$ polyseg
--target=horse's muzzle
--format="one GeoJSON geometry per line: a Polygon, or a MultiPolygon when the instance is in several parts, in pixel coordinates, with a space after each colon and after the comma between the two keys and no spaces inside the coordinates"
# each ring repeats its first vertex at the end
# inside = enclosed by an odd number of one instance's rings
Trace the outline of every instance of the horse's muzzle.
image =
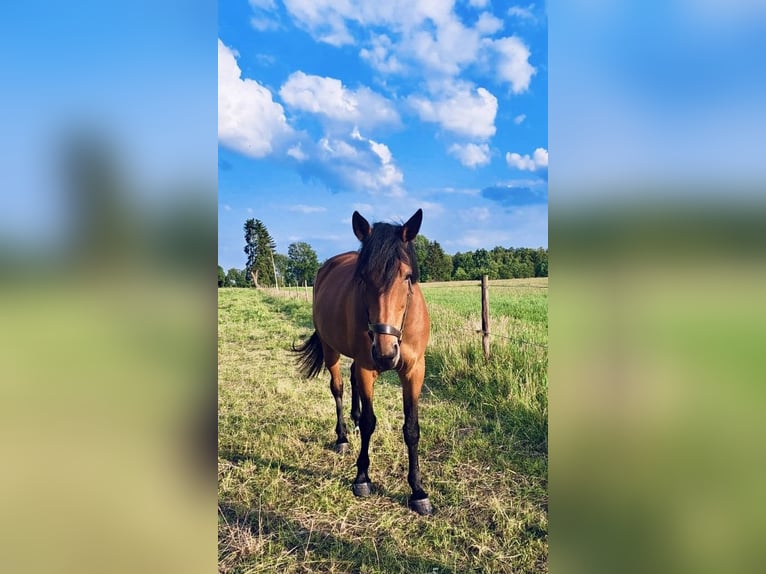
{"type": "Polygon", "coordinates": [[[378,371],[382,372],[396,368],[400,360],[400,347],[398,341],[393,343],[390,352],[381,355],[379,346],[374,341],[371,348],[372,356],[378,371]]]}

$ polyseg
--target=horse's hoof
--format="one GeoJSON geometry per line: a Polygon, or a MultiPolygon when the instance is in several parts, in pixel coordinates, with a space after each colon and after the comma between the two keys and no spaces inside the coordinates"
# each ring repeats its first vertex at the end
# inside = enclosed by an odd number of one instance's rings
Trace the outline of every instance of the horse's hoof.
{"type": "Polygon", "coordinates": [[[340,454],[344,454],[348,452],[349,450],[349,444],[348,442],[345,442],[341,443],[336,443],[335,448],[336,453],[340,454]]]}
{"type": "Polygon", "coordinates": [[[372,486],[370,482],[364,482],[360,483],[353,483],[352,488],[354,495],[358,497],[366,497],[371,495],[372,491],[372,486]]]}
{"type": "Polygon", "coordinates": [[[421,515],[433,515],[433,508],[428,498],[427,497],[422,499],[414,500],[410,499],[409,504],[410,509],[416,512],[421,515]]]}

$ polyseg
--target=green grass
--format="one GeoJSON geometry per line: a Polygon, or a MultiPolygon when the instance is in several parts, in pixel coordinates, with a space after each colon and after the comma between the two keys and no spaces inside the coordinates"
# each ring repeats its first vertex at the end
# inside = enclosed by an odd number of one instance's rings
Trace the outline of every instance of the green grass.
{"type": "MultiPolygon", "coordinates": [[[[351,455],[334,454],[334,409],[327,372],[309,381],[298,375],[289,346],[311,334],[311,307],[305,298],[253,290],[219,289],[219,570],[232,572],[547,572],[547,330],[547,280],[495,282],[490,287],[492,359],[486,364],[481,351],[481,336],[475,333],[480,316],[480,291],[475,282],[423,285],[432,320],[432,335],[427,354],[427,373],[420,411],[421,437],[420,454],[424,484],[437,513],[423,518],[408,510],[407,457],[401,434],[403,419],[398,378],[388,372],[375,385],[375,403],[378,425],[372,438],[370,475],[377,489],[371,498],[356,499],[350,491],[360,439],[351,435],[351,455]]],[[[348,420],[350,390],[347,382],[345,412],[348,420]]],[[[347,381],[349,360],[344,359],[344,376],[347,381]]]]}

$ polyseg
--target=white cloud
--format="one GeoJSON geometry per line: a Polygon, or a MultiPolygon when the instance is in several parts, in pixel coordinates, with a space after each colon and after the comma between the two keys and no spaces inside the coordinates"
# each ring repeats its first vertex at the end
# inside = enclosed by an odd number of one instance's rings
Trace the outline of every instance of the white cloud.
{"type": "MultiPolygon", "coordinates": [[[[496,209],[488,209],[488,218],[471,220],[464,217],[469,214],[461,213],[460,224],[452,226],[450,238],[443,241],[443,246],[451,251],[462,251],[480,248],[488,249],[496,245],[511,246],[546,247],[548,243],[548,205],[542,204],[500,210],[496,209]]],[[[476,208],[477,210],[473,215],[480,216],[484,208],[476,208]]]]}
{"type": "Polygon", "coordinates": [[[251,26],[257,30],[261,31],[279,29],[279,24],[274,13],[277,9],[274,0],[248,0],[254,15],[250,19],[251,26]]]}
{"type": "Polygon", "coordinates": [[[479,144],[469,143],[464,145],[458,144],[454,144],[448,149],[449,153],[457,158],[464,165],[471,168],[488,164],[490,161],[490,151],[487,143],[479,144]]]}
{"type": "Polygon", "coordinates": [[[477,188],[460,188],[444,187],[439,189],[435,192],[437,195],[442,194],[451,194],[471,196],[476,196],[481,193],[481,189],[477,188]]]}
{"type": "Polygon", "coordinates": [[[404,67],[394,52],[395,47],[391,39],[386,34],[380,34],[372,37],[370,41],[370,47],[361,49],[360,52],[360,57],[365,60],[375,69],[384,74],[398,73],[403,71],[404,67]]]}
{"type": "Polygon", "coordinates": [[[535,164],[539,167],[543,167],[548,168],[548,151],[543,148],[537,148],[534,152],[533,157],[535,164]]]}
{"type": "Polygon", "coordinates": [[[503,22],[488,12],[483,12],[480,16],[476,24],[476,30],[483,35],[491,35],[503,28],[503,22]]]}
{"type": "MultiPolygon", "coordinates": [[[[287,12],[297,25],[308,32],[315,40],[338,46],[361,43],[360,56],[382,74],[401,73],[411,69],[417,70],[420,75],[455,76],[479,59],[491,46],[482,41],[502,28],[504,22],[488,12],[482,12],[473,26],[465,25],[456,11],[454,0],[390,0],[384,3],[377,0],[358,0],[354,2],[333,0],[284,0],[287,12]],[[360,36],[355,38],[352,31],[360,36]]],[[[480,9],[489,5],[488,0],[472,0],[472,6],[480,9]]]]}
{"type": "MultiPolygon", "coordinates": [[[[434,28],[424,26],[402,42],[402,49],[422,64],[434,71],[450,75],[457,75],[463,67],[475,61],[480,47],[480,35],[478,29],[466,28],[455,16],[451,15],[434,28]]],[[[485,20],[485,26],[492,24],[485,20]]]]}
{"type": "Polygon", "coordinates": [[[284,0],[285,7],[297,23],[305,29],[317,40],[337,47],[354,43],[354,39],[344,22],[353,16],[353,6],[348,2],[338,2],[334,0],[284,0]]]}
{"type": "Polygon", "coordinates": [[[494,123],[497,110],[497,98],[483,87],[474,90],[465,85],[461,85],[458,89],[449,95],[436,100],[432,100],[412,95],[408,100],[410,104],[422,120],[437,123],[444,129],[467,137],[482,139],[487,139],[494,135],[496,130],[494,123]]]}
{"type": "Polygon", "coordinates": [[[516,116],[513,119],[514,124],[519,125],[526,119],[526,115],[524,114],[520,114],[516,116]]]}
{"type": "Polygon", "coordinates": [[[302,204],[297,204],[288,207],[288,210],[302,213],[306,214],[326,212],[328,210],[324,207],[320,206],[313,206],[302,204]]]}
{"type": "Polygon", "coordinates": [[[259,31],[274,30],[279,28],[279,23],[269,18],[266,18],[254,16],[250,18],[250,23],[253,28],[259,31]]]}
{"type": "Polygon", "coordinates": [[[300,162],[305,160],[308,156],[303,152],[300,142],[286,151],[287,155],[295,159],[300,162]]]}
{"type": "Polygon", "coordinates": [[[534,8],[534,4],[531,4],[526,7],[518,6],[513,6],[509,8],[507,12],[509,16],[517,17],[517,18],[529,20],[534,20],[535,18],[533,10],[534,8]]]}
{"type": "Polygon", "coordinates": [[[392,159],[392,155],[389,149],[385,144],[369,140],[371,149],[381,160],[382,164],[386,165],[391,163],[392,159]]]}
{"type": "Polygon", "coordinates": [[[474,222],[487,221],[490,217],[490,212],[489,208],[485,207],[471,207],[471,208],[457,211],[459,216],[463,221],[474,222]]]}
{"type": "Polygon", "coordinates": [[[235,53],[218,39],[218,139],[222,145],[252,157],[259,158],[271,154],[274,148],[282,140],[293,135],[293,130],[288,124],[281,105],[273,101],[271,92],[253,79],[241,79],[241,71],[236,62],[235,53]]]}
{"type": "Polygon", "coordinates": [[[520,170],[531,171],[535,171],[539,169],[548,167],[548,152],[543,148],[537,148],[531,157],[527,154],[523,156],[517,153],[506,153],[506,160],[509,166],[520,170]]]}
{"type": "Polygon", "coordinates": [[[331,130],[336,135],[326,135],[317,142],[310,141],[305,134],[296,133],[288,124],[282,106],[273,100],[269,90],[254,80],[242,78],[234,53],[219,40],[219,142],[223,145],[251,157],[260,158],[278,152],[295,161],[294,165],[303,176],[320,180],[331,189],[370,192],[400,197],[404,195],[402,171],[396,166],[390,149],[385,144],[362,136],[357,126],[366,127],[401,121],[389,101],[364,87],[354,91],[344,88],[339,80],[307,75],[299,71],[290,77],[280,92],[286,103],[297,109],[321,115],[337,128],[350,123],[355,126],[349,136],[338,136],[339,129],[331,130]]]}
{"type": "Polygon", "coordinates": [[[300,173],[306,178],[315,178],[321,181],[332,190],[364,191],[375,194],[380,193],[395,197],[405,196],[402,186],[404,176],[395,163],[390,149],[384,144],[362,136],[355,128],[348,139],[332,136],[325,136],[308,151],[302,150],[306,157],[296,165],[300,173]]]}
{"type": "Polygon", "coordinates": [[[334,122],[356,125],[368,129],[381,125],[396,125],[400,123],[400,118],[392,104],[382,96],[365,87],[354,90],[350,90],[342,85],[341,81],[334,78],[311,75],[299,71],[292,74],[282,86],[279,93],[285,104],[294,109],[308,112],[323,116],[334,122]]]}
{"type": "Polygon", "coordinates": [[[512,92],[517,94],[524,92],[528,89],[532,77],[536,72],[535,68],[529,63],[530,52],[528,47],[517,36],[512,36],[493,41],[492,45],[498,57],[497,70],[501,79],[511,84],[512,92]]]}

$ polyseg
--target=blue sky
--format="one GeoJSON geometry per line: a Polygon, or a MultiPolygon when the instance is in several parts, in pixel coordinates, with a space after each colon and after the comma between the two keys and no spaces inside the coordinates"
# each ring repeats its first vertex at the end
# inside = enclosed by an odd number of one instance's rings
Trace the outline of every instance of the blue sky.
{"type": "Polygon", "coordinates": [[[264,221],[282,254],[293,241],[307,241],[322,259],[359,247],[350,226],[354,209],[371,221],[405,220],[420,207],[425,211],[421,234],[440,243],[448,253],[500,246],[548,247],[548,129],[547,16],[545,3],[492,2],[488,0],[408,0],[339,2],[335,0],[245,0],[219,3],[218,29],[219,265],[244,268],[243,223],[250,217],[264,221]]]}
{"type": "Polygon", "coordinates": [[[175,0],[148,3],[144,1],[87,2],[47,2],[3,3],[0,7],[0,52],[13,55],[0,61],[3,91],[0,185],[0,250],[7,244],[10,250],[59,248],[67,243],[76,210],[69,195],[70,187],[63,164],[64,138],[74,133],[89,133],[107,142],[130,186],[127,190],[141,210],[153,210],[163,203],[203,201],[214,218],[215,200],[216,101],[215,2],[196,2],[193,10],[175,0]],[[189,187],[209,191],[186,192],[189,187]]]}

